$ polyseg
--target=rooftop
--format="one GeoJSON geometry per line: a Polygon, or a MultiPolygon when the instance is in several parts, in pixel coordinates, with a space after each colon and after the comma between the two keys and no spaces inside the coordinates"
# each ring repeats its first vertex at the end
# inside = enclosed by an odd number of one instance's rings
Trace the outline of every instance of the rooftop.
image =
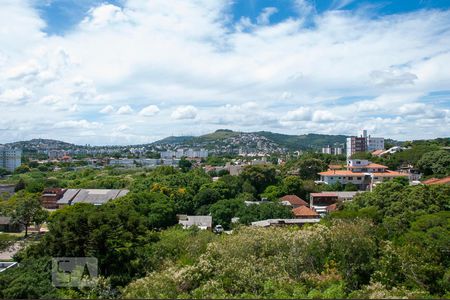
{"type": "Polygon", "coordinates": [[[304,200],[295,195],[286,195],[282,197],[281,196],[280,200],[283,201],[289,202],[292,206],[297,205],[295,206],[308,205],[308,203],[304,200]]]}
{"type": "Polygon", "coordinates": [[[302,206],[295,208],[292,210],[293,214],[297,217],[305,217],[320,216],[315,211],[311,209],[306,206],[302,206]]]}
{"type": "Polygon", "coordinates": [[[427,185],[444,184],[449,184],[450,182],[450,176],[447,176],[447,177],[439,179],[437,178],[433,178],[423,181],[422,183],[427,185]]]}
{"type": "Polygon", "coordinates": [[[272,225],[300,225],[305,224],[316,223],[320,222],[320,218],[311,218],[309,219],[270,219],[253,222],[250,224],[253,226],[264,227],[268,227],[272,225]]]}
{"type": "Polygon", "coordinates": [[[375,169],[379,168],[386,169],[389,167],[383,165],[374,163],[370,163],[370,164],[358,166],[349,166],[346,168],[370,168],[375,169]]]}
{"type": "Polygon", "coordinates": [[[129,192],[128,190],[110,189],[67,189],[61,199],[56,202],[59,204],[66,204],[71,205],[77,203],[88,203],[96,205],[100,205],[105,203],[111,200],[124,196],[129,192]]]}

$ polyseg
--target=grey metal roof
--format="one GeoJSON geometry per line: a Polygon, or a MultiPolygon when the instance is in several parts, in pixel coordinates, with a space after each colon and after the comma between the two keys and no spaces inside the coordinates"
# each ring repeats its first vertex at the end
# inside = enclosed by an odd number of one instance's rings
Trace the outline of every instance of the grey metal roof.
{"type": "Polygon", "coordinates": [[[338,198],[352,198],[357,194],[362,192],[360,191],[338,191],[340,192],[335,192],[338,196],[338,198]]]}
{"type": "Polygon", "coordinates": [[[62,198],[57,201],[57,204],[65,204],[69,205],[74,198],[78,193],[81,190],[79,189],[67,189],[64,194],[62,198]]]}
{"type": "Polygon", "coordinates": [[[100,205],[105,203],[111,200],[124,196],[129,192],[128,190],[110,189],[68,189],[64,194],[64,195],[61,199],[56,202],[59,204],[65,204],[72,205],[76,203],[88,203],[96,205],[100,205]]]}

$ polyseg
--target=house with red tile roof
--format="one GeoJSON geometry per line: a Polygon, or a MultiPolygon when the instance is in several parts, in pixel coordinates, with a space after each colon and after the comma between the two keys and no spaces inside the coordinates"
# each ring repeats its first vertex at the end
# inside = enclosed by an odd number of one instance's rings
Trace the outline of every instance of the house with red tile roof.
{"type": "Polygon", "coordinates": [[[281,204],[293,207],[294,208],[301,206],[307,206],[308,204],[306,201],[295,195],[285,195],[279,199],[281,203],[281,204]]]}
{"type": "Polygon", "coordinates": [[[298,207],[293,209],[292,212],[296,218],[306,219],[319,218],[320,216],[317,212],[312,209],[307,207],[308,206],[300,206],[298,207]]]}
{"type": "Polygon", "coordinates": [[[356,184],[359,190],[364,190],[371,189],[373,185],[399,177],[408,177],[408,174],[389,170],[387,166],[374,163],[367,160],[351,159],[347,163],[347,170],[340,170],[330,169],[326,171],[318,173],[321,177],[321,181],[327,184],[333,184],[339,182],[344,185],[348,183],[356,184]]]}

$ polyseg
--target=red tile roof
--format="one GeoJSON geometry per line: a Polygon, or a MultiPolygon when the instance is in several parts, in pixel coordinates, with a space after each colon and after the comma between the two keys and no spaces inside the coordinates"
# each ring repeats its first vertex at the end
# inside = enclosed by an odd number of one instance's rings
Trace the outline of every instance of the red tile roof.
{"type": "Polygon", "coordinates": [[[371,173],[374,175],[372,176],[385,177],[395,177],[408,176],[408,174],[395,171],[386,170],[385,172],[377,172],[371,173]]]}
{"type": "Polygon", "coordinates": [[[358,174],[362,175],[364,173],[358,173],[346,170],[329,170],[327,171],[326,171],[318,173],[319,175],[328,176],[355,176],[358,174]]]}
{"type": "Polygon", "coordinates": [[[286,195],[280,198],[281,201],[286,201],[290,203],[291,205],[296,206],[308,205],[308,203],[304,200],[295,195],[286,195]]]}
{"type": "Polygon", "coordinates": [[[326,207],[328,208],[326,208],[327,212],[329,212],[336,211],[337,209],[337,203],[333,203],[335,204],[332,204],[326,207]]]}
{"type": "Polygon", "coordinates": [[[385,150],[376,150],[371,153],[373,156],[378,156],[382,154],[385,150]]]}
{"type": "MultiPolygon", "coordinates": [[[[365,172],[353,172],[349,170],[329,170],[327,171],[318,173],[319,175],[326,176],[354,176],[359,177],[364,176],[365,172]]],[[[408,174],[397,172],[395,171],[385,170],[385,172],[366,172],[374,175],[372,176],[385,177],[409,176],[408,175],[408,174]]]]}
{"type": "Polygon", "coordinates": [[[433,178],[423,181],[422,183],[427,185],[442,184],[446,184],[450,183],[450,176],[447,177],[439,179],[437,178],[433,178]]]}
{"type": "Polygon", "coordinates": [[[311,209],[306,206],[302,206],[295,208],[292,210],[293,214],[297,217],[303,217],[320,216],[315,211],[311,209]]]}

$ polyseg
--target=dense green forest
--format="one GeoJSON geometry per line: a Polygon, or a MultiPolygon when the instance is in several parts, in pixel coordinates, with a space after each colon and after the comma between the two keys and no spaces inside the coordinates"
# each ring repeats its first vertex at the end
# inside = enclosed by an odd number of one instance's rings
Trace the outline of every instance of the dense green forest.
{"type": "MultiPolygon", "coordinates": [[[[31,235],[27,240],[28,246],[15,256],[20,266],[0,273],[0,298],[307,298],[409,298],[450,297],[450,185],[424,185],[410,186],[403,179],[379,184],[373,191],[359,194],[350,202],[345,202],[318,224],[301,227],[255,228],[248,225],[253,221],[271,218],[290,218],[291,210],[277,202],[280,196],[294,194],[306,199],[311,192],[354,188],[350,186],[315,185],[316,173],[326,169],[329,163],[336,163],[336,157],[311,153],[289,161],[281,166],[249,166],[238,176],[223,175],[216,181],[201,169],[188,166],[182,168],[162,167],[153,170],[107,168],[103,169],[81,168],[68,164],[60,166],[62,170],[52,171],[52,165],[25,165],[4,182],[15,183],[17,192],[11,199],[0,202],[0,213],[10,215],[23,222],[41,224],[45,221],[49,231],[42,235],[31,235]],[[78,204],[60,209],[48,215],[38,207],[40,192],[46,187],[89,188],[128,188],[129,194],[101,206],[78,204]],[[55,288],[51,282],[51,257],[79,257],[92,256],[97,258],[100,277],[94,280],[91,288],[55,288]],[[211,214],[215,223],[234,230],[231,234],[218,235],[196,229],[183,230],[177,224],[176,214],[211,214]],[[245,206],[243,201],[256,200],[266,197],[270,201],[260,205],[245,206]],[[240,217],[238,224],[230,222],[233,217],[240,217]],[[290,175],[292,170],[298,171],[298,175],[290,175]]],[[[449,175],[448,153],[432,145],[424,145],[429,149],[420,155],[406,157],[432,176],[449,175]]],[[[15,241],[1,234],[0,243],[3,248],[15,241]]],[[[412,145],[412,151],[420,152],[421,145],[412,145]]]]}

